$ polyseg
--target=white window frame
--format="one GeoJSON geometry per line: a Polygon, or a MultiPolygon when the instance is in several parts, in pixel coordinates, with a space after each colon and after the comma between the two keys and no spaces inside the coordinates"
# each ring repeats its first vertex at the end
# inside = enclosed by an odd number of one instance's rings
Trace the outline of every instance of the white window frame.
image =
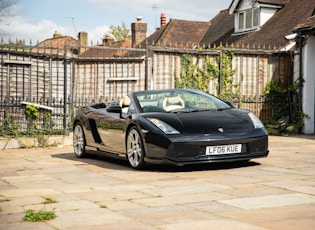
{"type": "Polygon", "coordinates": [[[248,31],[255,30],[259,28],[260,20],[260,8],[252,8],[250,9],[238,12],[237,17],[237,32],[243,32],[248,31]]]}

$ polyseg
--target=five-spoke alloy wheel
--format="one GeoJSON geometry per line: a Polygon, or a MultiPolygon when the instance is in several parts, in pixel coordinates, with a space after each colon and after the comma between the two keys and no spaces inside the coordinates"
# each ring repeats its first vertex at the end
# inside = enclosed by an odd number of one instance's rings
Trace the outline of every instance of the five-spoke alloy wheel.
{"type": "Polygon", "coordinates": [[[129,131],[127,136],[126,145],[126,155],[129,162],[132,168],[136,169],[140,169],[144,167],[145,164],[144,159],[145,152],[144,151],[143,142],[139,132],[137,128],[136,127],[132,127],[129,131]]]}
{"type": "Polygon", "coordinates": [[[82,126],[78,123],[76,123],[74,128],[73,135],[73,146],[75,155],[79,158],[85,157],[86,153],[85,148],[85,137],[84,132],[82,126]]]}

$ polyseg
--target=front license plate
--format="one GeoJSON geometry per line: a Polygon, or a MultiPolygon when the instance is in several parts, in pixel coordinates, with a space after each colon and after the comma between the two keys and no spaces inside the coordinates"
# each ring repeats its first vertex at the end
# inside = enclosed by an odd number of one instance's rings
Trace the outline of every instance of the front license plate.
{"type": "Polygon", "coordinates": [[[226,154],[241,153],[242,145],[240,144],[236,144],[234,145],[230,145],[212,146],[207,146],[206,149],[206,155],[215,155],[226,154]]]}

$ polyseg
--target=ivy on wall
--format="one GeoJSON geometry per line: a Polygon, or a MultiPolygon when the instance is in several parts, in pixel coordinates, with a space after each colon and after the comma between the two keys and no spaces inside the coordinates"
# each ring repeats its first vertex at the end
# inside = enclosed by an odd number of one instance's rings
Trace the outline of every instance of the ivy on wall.
{"type": "Polygon", "coordinates": [[[216,81],[216,94],[222,99],[226,100],[230,100],[240,95],[240,83],[236,84],[233,83],[234,81],[233,77],[236,71],[232,68],[233,52],[220,52],[220,54],[215,57],[214,62],[209,55],[200,55],[194,56],[190,54],[183,54],[181,57],[181,75],[176,78],[176,88],[182,88],[197,89],[205,92],[209,92],[209,85],[210,81],[216,81]]]}
{"type": "MultiPolygon", "coordinates": [[[[201,55],[199,55],[195,57],[189,54],[183,54],[181,57],[181,68],[182,66],[181,76],[176,78],[176,86],[177,88],[181,88],[198,89],[204,91],[208,91],[209,87],[209,82],[211,78],[211,74],[206,72],[209,72],[205,70],[204,70],[200,67],[201,55]]],[[[212,65],[208,67],[210,68],[215,67],[212,65]]],[[[209,59],[208,55],[206,58],[209,59]]],[[[215,70],[212,71],[215,72],[215,70]]]]}

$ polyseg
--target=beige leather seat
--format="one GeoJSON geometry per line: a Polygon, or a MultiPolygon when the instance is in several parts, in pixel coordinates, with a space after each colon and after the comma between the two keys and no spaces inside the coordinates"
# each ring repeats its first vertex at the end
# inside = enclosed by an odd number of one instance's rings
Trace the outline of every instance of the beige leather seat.
{"type": "Polygon", "coordinates": [[[124,98],[120,100],[119,104],[122,109],[123,114],[124,113],[128,113],[128,108],[131,103],[131,99],[127,96],[124,97],[124,98]]]}
{"type": "Polygon", "coordinates": [[[177,97],[168,97],[164,99],[163,104],[163,109],[167,111],[169,111],[177,109],[185,108],[185,103],[183,99],[179,96],[175,96],[177,97]]]}

